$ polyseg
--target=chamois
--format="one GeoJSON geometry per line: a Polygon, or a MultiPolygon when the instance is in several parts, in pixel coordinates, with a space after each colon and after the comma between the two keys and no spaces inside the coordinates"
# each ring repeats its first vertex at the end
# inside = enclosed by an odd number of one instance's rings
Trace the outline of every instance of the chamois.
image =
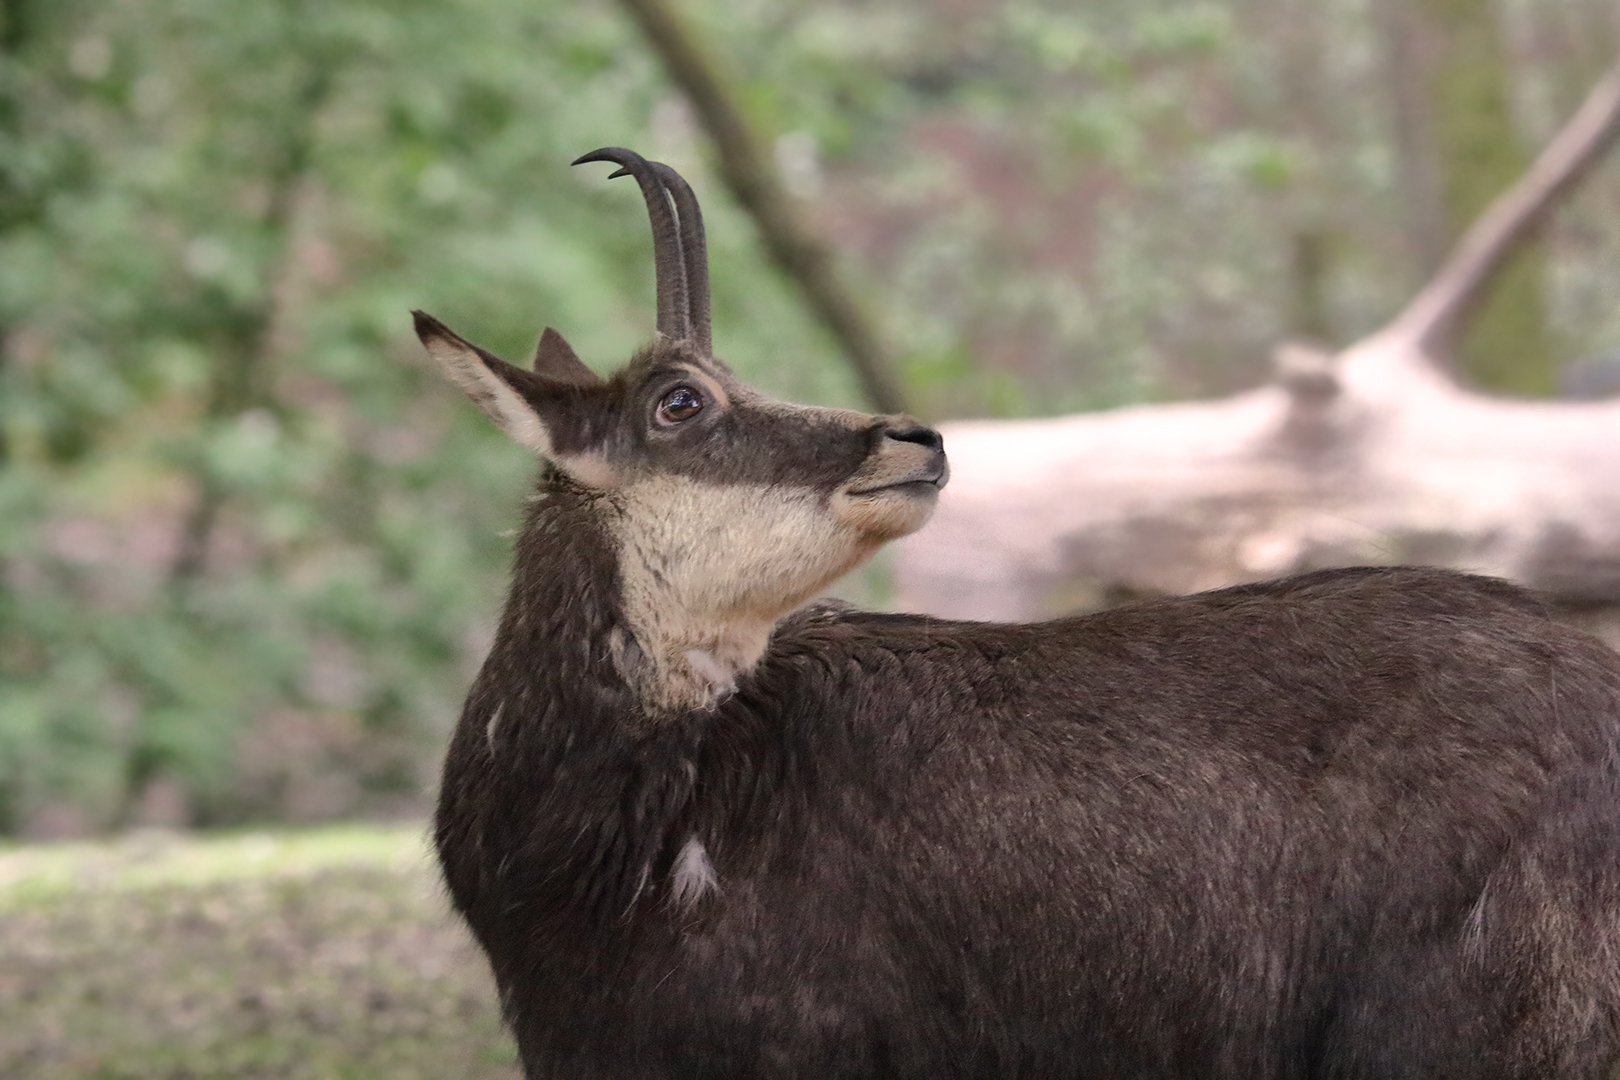
{"type": "Polygon", "coordinates": [[[947,474],[940,435],[912,418],[777,403],[744,386],[712,355],[702,218],[690,187],[669,167],[611,147],[578,160],[615,162],[638,182],[653,224],[658,335],[610,380],[598,377],[548,328],[529,371],[501,361],[419,311],[415,326],[429,353],[500,427],[543,460],[497,636],[468,697],[444,767],[435,838],[453,900],[489,956],[528,1077],[610,1080],[669,1078],[1590,1078],[1620,1060],[1620,659],[1596,640],[1549,622],[1533,597],[1501,581],[1418,567],[1336,570],[1028,625],[952,622],[810,601],[833,579],[927,519],[947,474]]]}

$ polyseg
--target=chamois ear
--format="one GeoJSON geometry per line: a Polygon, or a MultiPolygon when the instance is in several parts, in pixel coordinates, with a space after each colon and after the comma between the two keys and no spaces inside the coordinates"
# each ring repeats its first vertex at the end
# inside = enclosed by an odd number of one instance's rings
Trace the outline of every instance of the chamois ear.
{"type": "Polygon", "coordinates": [[[432,316],[418,310],[413,312],[416,333],[427,350],[451,381],[461,388],[500,428],[521,445],[540,455],[551,457],[553,453],[546,424],[531,402],[548,396],[547,379],[510,364],[462,338],[432,316]]]}
{"type": "Polygon", "coordinates": [[[537,347],[532,364],[533,370],[539,375],[558,382],[581,387],[597,385],[603,381],[600,377],[583,363],[569,344],[559,332],[548,326],[544,330],[537,347]]]}

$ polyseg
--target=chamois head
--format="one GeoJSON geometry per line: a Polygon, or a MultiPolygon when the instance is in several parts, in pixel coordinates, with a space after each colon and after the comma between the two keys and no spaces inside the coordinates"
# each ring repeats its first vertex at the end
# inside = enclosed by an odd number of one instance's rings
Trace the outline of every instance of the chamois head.
{"type": "Polygon", "coordinates": [[[711,354],[707,264],[701,213],[689,185],[672,169],[620,148],[605,148],[575,161],[613,161],[639,182],[651,219],[657,275],[657,335],[621,370],[606,381],[590,371],[556,330],[544,330],[530,371],[512,365],[460,337],[425,313],[415,312],[417,334],[439,365],[502,429],[551,465],[542,483],[573,485],[588,492],[614,548],[623,616],[650,674],[635,678],[650,708],[684,708],[710,703],[728,690],[735,675],[756,661],[776,620],[890,541],[923,525],[948,475],[940,435],[912,418],[779,403],[744,385],[711,354]]]}

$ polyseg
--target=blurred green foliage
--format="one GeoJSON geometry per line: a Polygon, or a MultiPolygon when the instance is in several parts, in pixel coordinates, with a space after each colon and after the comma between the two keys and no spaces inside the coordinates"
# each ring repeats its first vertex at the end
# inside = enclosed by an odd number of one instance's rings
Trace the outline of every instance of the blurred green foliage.
{"type": "MultiPolygon", "coordinates": [[[[70,832],[147,820],[217,823],[269,815],[315,818],[418,800],[497,608],[507,541],[532,465],[428,371],[409,333],[409,308],[426,306],[508,355],[523,353],[546,321],[565,329],[584,355],[610,365],[650,334],[650,266],[635,194],[565,163],[599,143],[649,145],[648,122],[662,91],[653,66],[611,8],[485,0],[177,0],[92,3],[7,1],[4,60],[4,215],[0,219],[0,742],[0,831],[70,832]]],[[[850,400],[850,382],[828,358],[785,291],[760,270],[745,230],[715,207],[716,280],[722,337],[769,364],[760,380],[787,394],[850,400]],[[774,360],[810,352],[814,366],[774,360]]]]}
{"type": "MultiPolygon", "coordinates": [[[[629,145],[677,165],[707,199],[719,350],[745,378],[782,397],[858,406],[854,380],[755,247],[751,228],[710,177],[694,122],[616,8],[584,0],[0,0],[0,833],[53,834],[143,822],[208,824],[418,807],[499,604],[508,540],[533,465],[429,371],[409,333],[408,309],[422,306],[492,349],[517,359],[551,323],[594,365],[609,369],[652,332],[647,228],[634,189],[564,163],[596,145],[629,145]]],[[[1299,326],[1345,338],[1377,325],[1419,277],[1404,257],[1375,23],[1362,0],[1115,0],[913,4],[899,0],[696,0],[682,7],[733,75],[786,176],[896,344],[913,397],[933,416],[1041,412],[1221,390],[1260,378],[1268,345],[1299,326]],[[1295,250],[1328,250],[1303,302],[1295,250]]],[[[1559,255],[1555,308],[1576,345],[1620,336],[1620,315],[1598,301],[1619,240],[1613,184],[1591,197],[1559,255]]],[[[1556,49],[1520,71],[1535,135],[1544,135],[1577,92],[1552,78],[1556,49]]]]}

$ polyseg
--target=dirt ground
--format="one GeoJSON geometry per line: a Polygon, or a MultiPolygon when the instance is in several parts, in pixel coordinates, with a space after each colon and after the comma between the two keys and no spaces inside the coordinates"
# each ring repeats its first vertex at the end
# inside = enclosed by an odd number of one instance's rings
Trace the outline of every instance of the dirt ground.
{"type": "Polygon", "coordinates": [[[226,1078],[517,1080],[515,1051],[499,1024],[495,992],[482,956],[449,912],[419,827],[365,827],[200,839],[150,833],[105,844],[0,846],[0,1076],[12,1080],[194,1080],[226,1078]]]}

